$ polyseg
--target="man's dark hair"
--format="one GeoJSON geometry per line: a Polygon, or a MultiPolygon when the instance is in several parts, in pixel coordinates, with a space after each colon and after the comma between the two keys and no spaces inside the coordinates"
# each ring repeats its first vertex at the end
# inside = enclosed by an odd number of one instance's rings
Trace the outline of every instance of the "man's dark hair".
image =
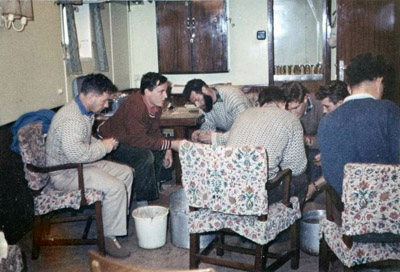
{"type": "Polygon", "coordinates": [[[144,95],[145,91],[145,89],[149,89],[151,91],[158,86],[167,82],[167,78],[163,75],[159,73],[153,72],[149,72],[144,75],[143,76],[141,80],[140,89],[141,94],[144,95]]]}
{"type": "Polygon", "coordinates": [[[197,93],[202,93],[202,87],[204,86],[208,87],[208,86],[203,80],[199,79],[193,79],[189,81],[188,81],[183,91],[183,95],[187,101],[190,101],[190,96],[192,91],[194,91],[197,93]]]}
{"type": "Polygon", "coordinates": [[[285,96],[282,89],[276,86],[269,86],[269,87],[262,88],[264,89],[260,92],[258,99],[259,105],[262,107],[265,103],[276,102],[285,102],[285,96]]]}
{"type": "Polygon", "coordinates": [[[99,95],[101,95],[106,92],[109,93],[113,93],[117,91],[117,87],[113,84],[111,80],[104,75],[102,74],[88,74],[84,79],[81,87],[80,92],[86,95],[91,92],[93,92],[99,95]]]}
{"type": "Polygon", "coordinates": [[[350,64],[345,71],[347,77],[347,81],[350,87],[355,86],[365,81],[371,81],[379,77],[385,78],[385,74],[386,75],[390,69],[390,65],[385,61],[384,57],[380,55],[374,56],[370,53],[366,53],[368,54],[363,54],[359,55],[352,59],[350,64]]]}
{"type": "Polygon", "coordinates": [[[303,102],[306,95],[306,94],[310,92],[299,82],[286,82],[288,83],[284,83],[281,87],[283,90],[286,100],[287,103],[296,101],[300,103],[302,103],[303,102]]]}
{"type": "Polygon", "coordinates": [[[347,85],[345,82],[341,81],[338,80],[333,82],[329,85],[325,86],[321,86],[317,92],[316,93],[316,97],[318,100],[322,100],[328,97],[331,102],[335,105],[340,101],[345,99],[349,94],[347,89],[347,85]]]}

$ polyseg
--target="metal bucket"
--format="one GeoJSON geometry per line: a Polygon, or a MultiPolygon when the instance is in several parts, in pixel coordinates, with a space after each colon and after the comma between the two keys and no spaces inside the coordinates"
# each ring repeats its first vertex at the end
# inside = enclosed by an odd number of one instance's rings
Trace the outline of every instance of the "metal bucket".
{"type": "MultiPolygon", "coordinates": [[[[189,233],[188,228],[188,217],[189,209],[184,189],[180,189],[170,195],[170,222],[171,240],[172,244],[178,247],[183,248],[189,249],[190,245],[189,233]]],[[[215,234],[207,234],[203,235],[200,235],[200,248],[204,248],[215,238],[215,234]]]]}
{"type": "Polygon", "coordinates": [[[322,215],[326,214],[326,210],[313,210],[304,213],[300,223],[300,248],[306,253],[316,256],[319,254],[319,221],[322,215]]]}

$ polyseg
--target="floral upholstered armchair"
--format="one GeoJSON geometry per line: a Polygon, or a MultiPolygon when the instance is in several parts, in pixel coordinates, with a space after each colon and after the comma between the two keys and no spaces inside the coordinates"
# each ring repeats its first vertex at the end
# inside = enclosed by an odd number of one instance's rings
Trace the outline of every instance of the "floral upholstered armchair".
{"type": "MultiPolygon", "coordinates": [[[[42,123],[31,123],[18,130],[18,140],[24,165],[25,177],[28,183],[29,188],[33,191],[34,197],[34,212],[35,216],[34,223],[32,255],[32,259],[38,258],[40,245],[53,245],[94,244],[99,246],[100,251],[104,253],[104,244],[101,207],[101,202],[103,199],[103,192],[88,188],[84,189],[83,174],[83,168],[82,164],[73,164],[58,166],[46,167],[45,141],[45,137],[42,132],[42,123]],[[97,239],[87,239],[87,230],[83,236],[83,239],[61,239],[45,236],[49,234],[42,231],[45,226],[50,226],[51,222],[48,220],[52,212],[69,208],[77,210],[80,208],[94,204],[96,211],[97,239]],[[58,191],[51,187],[49,172],[73,168],[77,169],[79,178],[79,189],[68,191],[58,191]]],[[[80,216],[81,220],[88,220],[89,218],[80,216]]],[[[71,221],[76,221],[77,218],[71,217],[71,221]]]]}
{"type": "MultiPolygon", "coordinates": [[[[298,199],[294,197],[290,198],[288,192],[284,194],[286,199],[281,202],[268,205],[268,192],[266,188],[268,180],[268,161],[265,149],[258,147],[242,147],[238,148],[206,145],[182,141],[180,145],[180,160],[182,167],[182,181],[188,202],[191,210],[188,216],[189,231],[191,236],[190,249],[190,269],[197,268],[199,261],[208,262],[210,257],[203,258],[203,253],[198,254],[198,234],[223,230],[236,233],[257,244],[255,264],[253,266],[234,263],[227,266],[249,270],[261,270],[265,269],[266,255],[259,253],[267,249],[265,245],[274,240],[279,233],[292,226],[296,228],[296,222],[301,216],[298,199]]],[[[298,265],[298,247],[296,243],[297,239],[293,238],[291,251],[293,254],[292,267],[296,269],[296,260],[298,265]]],[[[287,180],[284,184],[288,190],[292,171],[288,169],[279,174],[276,179],[287,180]]],[[[222,251],[224,238],[218,237],[217,253],[222,251]]],[[[225,265],[226,261],[213,260],[212,264],[225,265]]]]}
{"type": "Polygon", "coordinates": [[[363,264],[384,265],[400,259],[400,165],[348,163],[344,168],[343,191],[341,203],[335,191],[331,187],[327,192],[327,218],[323,217],[320,222],[320,270],[327,271],[329,266],[328,246],[340,261],[348,268],[363,264]],[[342,210],[341,217],[342,221],[341,226],[333,221],[332,210],[336,207],[342,210]],[[381,261],[388,261],[385,263],[377,263],[381,261]],[[338,203],[334,207],[333,203],[338,203]]]}

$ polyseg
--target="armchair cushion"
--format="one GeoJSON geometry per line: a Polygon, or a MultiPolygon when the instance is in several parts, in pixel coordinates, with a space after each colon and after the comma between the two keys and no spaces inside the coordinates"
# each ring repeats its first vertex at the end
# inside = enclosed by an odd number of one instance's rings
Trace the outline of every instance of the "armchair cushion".
{"type": "Polygon", "coordinates": [[[344,204],[344,212],[342,213],[343,227],[343,231],[345,235],[361,235],[369,233],[387,233],[400,234],[400,185],[399,183],[400,165],[368,164],[347,164],[344,170],[343,191],[342,200],[344,204]]]}
{"type": "Polygon", "coordinates": [[[327,220],[325,216],[320,219],[320,238],[324,238],[329,247],[341,261],[346,266],[351,267],[356,265],[387,260],[400,260],[400,200],[399,165],[356,163],[350,163],[345,165],[344,170],[342,202],[344,207],[342,214],[342,227],[331,221],[327,220]],[[346,245],[343,240],[343,234],[352,238],[351,249],[346,245]]]}
{"type": "MultiPolygon", "coordinates": [[[[52,211],[67,208],[79,209],[81,202],[81,190],[74,190],[66,192],[62,191],[58,191],[46,190],[47,191],[34,198],[35,215],[41,215],[46,214],[52,211]]],[[[102,201],[104,197],[102,191],[97,190],[89,188],[85,189],[85,195],[87,202],[89,205],[97,201],[102,201]]]]}
{"type": "Polygon", "coordinates": [[[200,208],[206,208],[215,212],[219,212],[240,215],[260,215],[268,213],[268,195],[265,187],[268,176],[268,171],[266,162],[267,158],[265,150],[260,147],[243,147],[237,148],[217,146],[209,146],[191,143],[187,141],[183,141],[180,145],[180,160],[182,162],[182,180],[188,200],[189,206],[200,208]]]}
{"type": "Polygon", "coordinates": [[[278,234],[292,225],[295,221],[301,217],[299,202],[297,197],[292,197],[290,200],[293,208],[289,208],[281,203],[274,203],[269,207],[268,216],[268,220],[264,221],[259,221],[257,216],[244,216],[214,212],[207,209],[201,209],[194,212],[190,212],[188,217],[189,233],[198,233],[216,231],[225,228],[230,229],[242,236],[258,244],[263,245],[275,239],[278,234]]]}
{"type": "Polygon", "coordinates": [[[28,163],[41,167],[46,167],[45,141],[45,137],[42,133],[42,123],[32,123],[26,126],[25,126],[18,131],[18,139],[21,152],[22,159],[24,164],[25,177],[28,182],[28,186],[33,190],[40,190],[47,185],[50,178],[48,173],[38,173],[29,171],[26,166],[28,163]],[[33,134],[36,137],[32,137],[33,134]]]}
{"type": "Polygon", "coordinates": [[[323,217],[320,220],[320,238],[322,238],[322,232],[329,247],[344,265],[351,267],[356,265],[380,261],[383,260],[400,260],[400,243],[361,243],[353,242],[352,248],[348,248],[342,240],[342,235],[345,234],[339,226],[323,217]]]}
{"type": "Polygon", "coordinates": [[[0,271],[10,271],[17,272],[24,271],[24,265],[22,253],[21,248],[17,245],[9,245],[8,247],[7,254],[7,258],[4,259],[0,259],[0,271]]]}

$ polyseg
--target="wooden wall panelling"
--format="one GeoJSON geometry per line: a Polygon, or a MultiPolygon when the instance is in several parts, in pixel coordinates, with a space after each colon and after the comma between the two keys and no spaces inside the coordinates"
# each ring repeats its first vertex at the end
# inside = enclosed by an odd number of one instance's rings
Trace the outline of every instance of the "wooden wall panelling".
{"type": "MultiPolygon", "coordinates": [[[[400,52],[399,41],[400,37],[399,32],[396,28],[399,24],[399,0],[365,0],[361,1],[353,0],[338,0],[338,6],[337,51],[337,68],[340,60],[344,61],[345,66],[349,64],[352,58],[360,54],[369,53],[376,55],[383,55],[389,61],[393,61],[398,76],[400,69],[399,56],[400,52]]],[[[396,100],[399,96],[399,78],[397,75],[396,81],[391,93],[385,91],[389,99],[396,100]]]]}
{"type": "Polygon", "coordinates": [[[225,1],[218,0],[220,1],[192,1],[192,17],[195,18],[195,24],[193,30],[194,37],[192,45],[193,47],[192,54],[193,72],[223,72],[228,70],[227,63],[227,36],[226,5],[225,1]]]}
{"type": "Polygon", "coordinates": [[[192,69],[191,64],[191,58],[190,54],[191,50],[191,45],[188,38],[190,34],[189,23],[187,19],[191,16],[187,1],[156,1],[158,46],[159,64],[159,72],[165,72],[172,71],[171,67],[173,67],[173,72],[179,73],[189,71],[192,69]]]}

